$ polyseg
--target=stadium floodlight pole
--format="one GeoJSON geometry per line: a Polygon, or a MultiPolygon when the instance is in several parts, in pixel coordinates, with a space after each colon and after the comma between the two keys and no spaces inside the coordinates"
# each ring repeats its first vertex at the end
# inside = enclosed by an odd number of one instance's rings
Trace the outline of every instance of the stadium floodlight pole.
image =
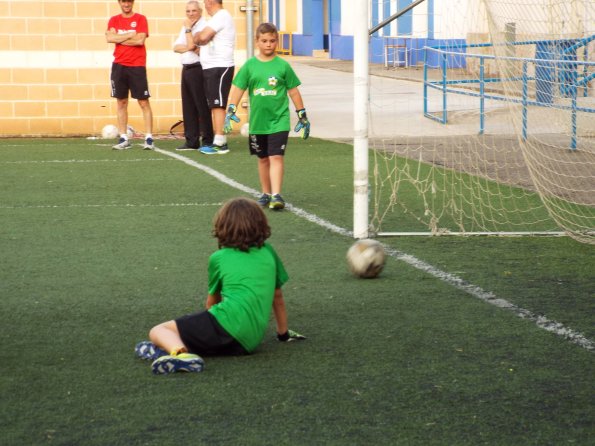
{"type": "Polygon", "coordinates": [[[354,207],[353,218],[354,223],[353,236],[358,239],[369,237],[368,208],[369,204],[368,161],[368,86],[369,82],[368,65],[368,41],[369,37],[368,30],[368,0],[356,0],[353,13],[355,18],[354,35],[354,69],[353,73],[354,77],[354,207]]]}

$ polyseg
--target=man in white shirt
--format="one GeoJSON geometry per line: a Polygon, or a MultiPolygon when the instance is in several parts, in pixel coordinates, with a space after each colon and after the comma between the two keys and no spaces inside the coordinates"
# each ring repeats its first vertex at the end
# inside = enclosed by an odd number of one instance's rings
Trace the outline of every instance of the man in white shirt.
{"type": "Polygon", "coordinates": [[[184,125],[185,143],[176,150],[195,150],[203,146],[211,146],[213,142],[213,132],[211,114],[206,99],[203,82],[203,70],[200,59],[200,48],[193,42],[193,35],[202,30],[206,24],[206,20],[202,16],[202,11],[197,0],[191,0],[186,5],[186,18],[183,23],[182,27],[173,47],[174,52],[181,54],[180,59],[183,67],[181,78],[181,88],[182,108],[184,125]]]}
{"type": "Polygon", "coordinates": [[[222,0],[204,0],[205,8],[211,17],[207,22],[205,28],[193,36],[193,42],[201,47],[201,62],[203,70],[205,90],[208,105],[211,111],[214,135],[213,145],[209,147],[202,147],[200,151],[206,154],[223,154],[229,152],[225,134],[223,129],[228,97],[234,73],[235,26],[231,14],[223,8],[222,0]]]}

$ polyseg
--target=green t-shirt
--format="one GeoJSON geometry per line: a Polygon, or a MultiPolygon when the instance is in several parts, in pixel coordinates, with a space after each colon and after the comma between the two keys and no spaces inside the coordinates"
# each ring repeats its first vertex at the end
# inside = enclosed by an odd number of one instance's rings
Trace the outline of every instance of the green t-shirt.
{"type": "Polygon", "coordinates": [[[232,84],[243,90],[248,90],[250,102],[250,121],[249,134],[270,134],[290,130],[289,101],[287,91],[300,85],[300,81],[288,62],[277,56],[268,62],[262,62],[255,57],[249,58],[236,75],[232,84]]]}
{"type": "Polygon", "coordinates": [[[270,244],[266,243],[262,248],[252,248],[247,252],[232,248],[222,248],[212,254],[209,259],[208,268],[208,288],[209,294],[221,293],[223,301],[211,307],[209,311],[223,328],[249,352],[253,351],[263,340],[270,318],[275,287],[280,288],[289,278],[282,262],[273,248],[270,244]]]}

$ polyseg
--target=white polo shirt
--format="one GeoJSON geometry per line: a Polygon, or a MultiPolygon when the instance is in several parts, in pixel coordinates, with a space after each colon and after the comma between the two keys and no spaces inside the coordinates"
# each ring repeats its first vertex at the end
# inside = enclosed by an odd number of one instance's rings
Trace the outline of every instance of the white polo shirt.
{"type": "MultiPolygon", "coordinates": [[[[185,51],[187,52],[181,53],[180,60],[183,65],[188,65],[200,62],[200,56],[193,51],[185,51]]],[[[206,21],[202,16],[194,25],[192,28],[192,36],[203,30],[206,25],[206,21]]],[[[182,27],[178,37],[174,42],[173,47],[180,45],[187,45],[185,27],[182,27]]]]}
{"type": "Polygon", "coordinates": [[[221,9],[216,13],[206,22],[206,26],[217,32],[212,40],[206,45],[201,47],[201,62],[203,69],[234,66],[234,54],[236,30],[231,14],[226,9],[221,9]]]}

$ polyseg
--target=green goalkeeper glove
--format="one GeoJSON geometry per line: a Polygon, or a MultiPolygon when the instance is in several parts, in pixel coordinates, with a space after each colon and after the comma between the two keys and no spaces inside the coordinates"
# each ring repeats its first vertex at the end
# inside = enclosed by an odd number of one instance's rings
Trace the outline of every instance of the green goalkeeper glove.
{"type": "Polygon", "coordinates": [[[227,134],[231,132],[232,130],[232,126],[231,122],[232,120],[237,123],[241,122],[240,121],[240,120],[236,115],[237,108],[235,104],[229,104],[225,118],[224,125],[224,132],[227,134]]]}
{"type": "Polygon", "coordinates": [[[306,339],[306,337],[292,330],[288,330],[286,333],[282,334],[277,334],[277,339],[281,342],[289,342],[306,339]]]}
{"type": "Polygon", "coordinates": [[[298,118],[298,122],[295,127],[294,130],[296,133],[303,129],[302,138],[306,140],[309,136],[310,130],[310,123],[307,117],[305,109],[301,109],[296,111],[298,118]]]}

